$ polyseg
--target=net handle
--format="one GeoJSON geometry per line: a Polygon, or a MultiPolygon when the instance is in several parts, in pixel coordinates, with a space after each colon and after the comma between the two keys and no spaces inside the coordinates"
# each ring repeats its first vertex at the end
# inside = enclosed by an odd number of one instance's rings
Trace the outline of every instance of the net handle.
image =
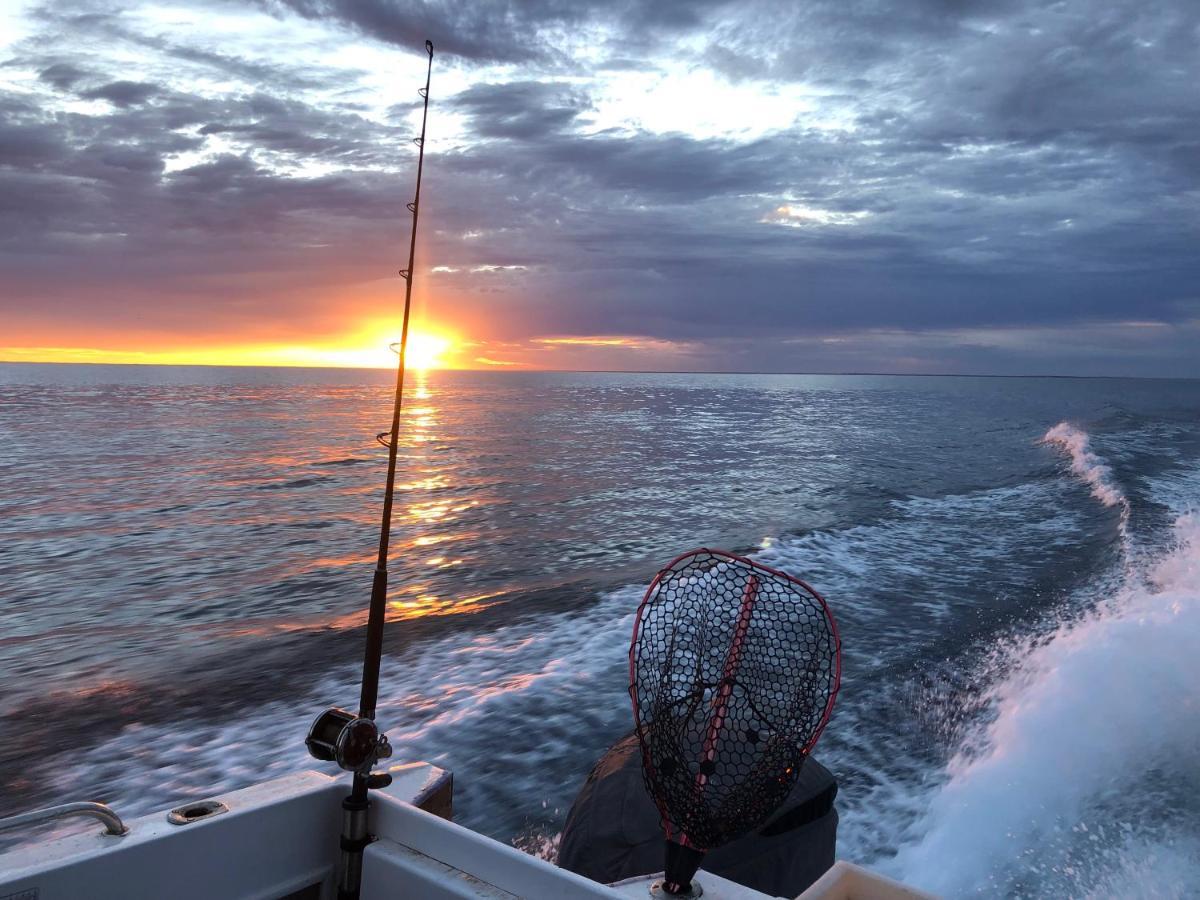
{"type": "MultiPolygon", "coordinates": [[[[758,578],[751,575],[744,590],[733,637],[724,665],[721,686],[713,703],[713,713],[708,726],[703,747],[703,764],[711,762],[715,756],[719,734],[724,725],[729,697],[732,693],[734,675],[739,665],[742,647],[758,593],[758,578]]],[[[696,791],[700,795],[708,780],[708,774],[702,770],[697,772],[696,791]]]]}
{"type": "MultiPolygon", "coordinates": [[[[758,593],[758,577],[751,575],[744,590],[733,637],[723,668],[721,686],[713,702],[713,712],[708,725],[702,752],[703,758],[696,777],[694,790],[697,800],[701,797],[710,777],[703,767],[714,759],[721,730],[724,726],[728,701],[733,689],[733,677],[739,665],[742,647],[758,593]]],[[[685,847],[694,846],[688,834],[682,832],[680,843],[685,847]]]]}

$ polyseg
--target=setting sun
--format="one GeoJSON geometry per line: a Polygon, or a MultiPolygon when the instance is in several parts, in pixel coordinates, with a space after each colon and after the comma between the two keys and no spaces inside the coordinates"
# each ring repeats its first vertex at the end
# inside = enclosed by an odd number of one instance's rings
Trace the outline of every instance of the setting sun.
{"type": "Polygon", "coordinates": [[[417,369],[441,368],[444,364],[443,355],[451,348],[452,342],[448,339],[439,335],[417,332],[410,332],[405,352],[406,364],[409,368],[417,369]]]}
{"type": "MultiPolygon", "coordinates": [[[[392,369],[397,361],[393,347],[398,349],[399,327],[370,324],[333,346],[286,348],[283,352],[292,364],[392,369]]],[[[406,353],[406,364],[409,369],[420,370],[456,367],[452,358],[459,343],[457,337],[441,331],[435,332],[412,328],[409,332],[406,353]]]]}

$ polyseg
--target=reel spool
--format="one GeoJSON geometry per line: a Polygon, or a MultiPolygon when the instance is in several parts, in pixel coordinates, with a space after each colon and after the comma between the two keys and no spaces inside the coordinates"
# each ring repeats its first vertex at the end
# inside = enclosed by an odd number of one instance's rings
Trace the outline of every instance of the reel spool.
{"type": "Polygon", "coordinates": [[[382,735],[374,720],[357,716],[343,709],[331,708],[318,716],[310,728],[305,743],[311,755],[318,760],[336,762],[343,770],[366,774],[380,760],[391,756],[392,750],[386,736],[382,735]]]}

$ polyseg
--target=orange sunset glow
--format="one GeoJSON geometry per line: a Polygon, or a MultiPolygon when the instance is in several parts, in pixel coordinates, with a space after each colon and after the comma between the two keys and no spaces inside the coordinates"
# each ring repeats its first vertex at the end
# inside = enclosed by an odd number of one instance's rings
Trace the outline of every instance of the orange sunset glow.
{"type": "MultiPolygon", "coordinates": [[[[59,345],[33,338],[24,346],[0,346],[0,361],[17,362],[183,365],[387,369],[396,367],[396,355],[390,348],[399,341],[400,325],[390,320],[368,319],[364,325],[339,336],[297,334],[289,340],[270,342],[248,339],[240,342],[230,336],[170,345],[156,337],[132,333],[127,338],[106,335],[91,345],[83,344],[86,335],[68,335],[59,345]]],[[[483,370],[541,369],[546,370],[643,368],[678,368],[686,366],[696,345],[628,335],[536,335],[520,341],[477,338],[468,331],[483,331],[488,323],[476,320],[457,328],[424,321],[411,327],[406,355],[407,367],[414,370],[472,369],[483,370]]]]}
{"type": "MultiPolygon", "coordinates": [[[[170,349],[136,350],[119,347],[108,348],[39,346],[23,347],[0,347],[0,359],[13,362],[246,366],[321,367],[390,369],[396,366],[396,357],[389,347],[398,340],[398,335],[381,332],[367,337],[357,336],[329,344],[234,344],[223,346],[189,346],[170,349]]],[[[448,332],[413,330],[409,336],[406,358],[407,368],[422,370],[466,367],[461,356],[464,349],[462,341],[448,332]]]]}

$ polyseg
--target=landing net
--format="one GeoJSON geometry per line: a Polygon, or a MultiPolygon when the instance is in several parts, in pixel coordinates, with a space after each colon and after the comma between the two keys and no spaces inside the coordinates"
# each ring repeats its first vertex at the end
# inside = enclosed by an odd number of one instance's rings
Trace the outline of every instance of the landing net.
{"type": "Polygon", "coordinates": [[[702,851],[724,844],[761,825],[789,795],[802,765],[829,719],[840,681],[840,643],[835,623],[824,600],[810,586],[781,572],[724,552],[704,549],[680,556],[655,577],[637,612],[630,652],[630,685],[647,789],[659,805],[667,840],[702,851]]]}

